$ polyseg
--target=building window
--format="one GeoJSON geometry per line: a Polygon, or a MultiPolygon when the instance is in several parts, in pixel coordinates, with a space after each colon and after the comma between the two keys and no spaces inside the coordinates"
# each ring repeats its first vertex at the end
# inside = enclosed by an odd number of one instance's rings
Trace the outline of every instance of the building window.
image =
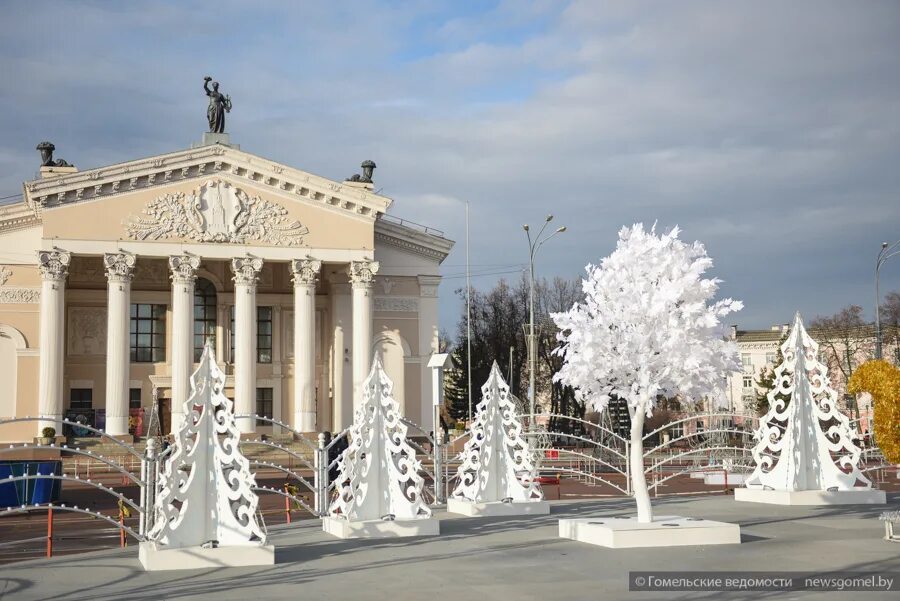
{"type": "MultiPolygon", "coordinates": [[[[256,388],[256,411],[257,415],[270,418],[273,417],[273,388],[256,388]]],[[[268,425],[270,423],[261,420],[257,420],[257,426],[268,425]]]]}
{"type": "Polygon", "coordinates": [[[740,355],[744,373],[745,372],[752,372],[752,366],[751,355],[748,353],[744,353],[740,355]]]}
{"type": "Polygon", "coordinates": [[[129,388],[129,409],[140,409],[142,405],[141,402],[141,388],[129,388]]]}
{"type": "MultiPolygon", "coordinates": [[[[273,307],[261,306],[257,308],[257,363],[272,363],[272,358],[273,338],[272,334],[273,330],[273,307]]],[[[231,361],[234,362],[235,358],[235,309],[233,305],[231,308],[231,323],[230,327],[231,335],[231,361]]]]}
{"type": "Polygon", "coordinates": [[[751,395],[743,395],[742,398],[743,406],[744,410],[754,406],[756,400],[755,396],[751,395]]]}
{"type": "Polygon", "coordinates": [[[272,316],[273,314],[272,307],[257,307],[257,359],[258,363],[272,363],[273,326],[272,316]]]}
{"type": "Polygon", "coordinates": [[[194,361],[199,362],[202,355],[207,337],[214,337],[216,328],[216,313],[217,295],[215,287],[209,280],[198,278],[195,285],[194,302],[194,361]]]}
{"type": "Polygon", "coordinates": [[[743,376],[743,388],[747,389],[752,388],[753,388],[753,380],[752,376],[745,376],[747,375],[743,376]]]}
{"type": "Polygon", "coordinates": [[[130,304],[130,361],[136,363],[165,362],[165,321],[166,305],[160,304],[130,304]]]}
{"type": "Polygon", "coordinates": [[[92,388],[72,388],[70,392],[70,409],[92,409],[92,388]]]}
{"type": "Polygon", "coordinates": [[[777,354],[773,352],[771,353],[766,353],[766,360],[767,364],[771,366],[775,366],[777,355],[777,354]]]}

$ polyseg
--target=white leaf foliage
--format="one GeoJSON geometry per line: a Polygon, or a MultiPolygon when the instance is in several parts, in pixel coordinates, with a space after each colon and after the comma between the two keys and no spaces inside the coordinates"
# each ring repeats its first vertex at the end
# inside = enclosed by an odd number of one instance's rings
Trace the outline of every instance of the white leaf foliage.
{"type": "Polygon", "coordinates": [[[224,395],[226,377],[216,364],[212,346],[207,342],[198,368],[191,376],[191,393],[184,406],[186,418],[176,436],[174,452],[165,464],[154,509],[155,519],[153,528],[149,533],[149,539],[174,548],[197,546],[215,540],[221,546],[249,546],[265,544],[266,535],[257,519],[258,497],[252,489],[256,486],[255,477],[250,471],[249,462],[239,450],[240,434],[236,425],[232,401],[224,395]]]}
{"type": "Polygon", "coordinates": [[[642,224],[621,228],[616,250],[598,265],[588,264],[582,284],[585,299],[566,312],[551,315],[561,332],[558,336],[561,346],[557,351],[566,361],[555,379],[576,389],[576,395],[594,409],[602,410],[613,396],[626,399],[632,409],[652,415],[658,395],[672,396],[678,393],[687,399],[718,398],[724,394],[724,377],[740,368],[738,351],[735,342],[725,339],[722,317],[743,307],[742,303],[731,298],[713,302],[720,280],[702,277],[713,264],[701,242],[688,244],[678,239],[678,227],[658,236],[654,227],[645,232],[642,224]]]}

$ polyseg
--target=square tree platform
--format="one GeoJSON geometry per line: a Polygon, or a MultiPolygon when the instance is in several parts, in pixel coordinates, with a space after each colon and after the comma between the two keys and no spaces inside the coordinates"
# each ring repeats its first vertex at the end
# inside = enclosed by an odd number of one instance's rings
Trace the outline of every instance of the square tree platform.
{"type": "Polygon", "coordinates": [[[391,538],[425,536],[434,536],[440,534],[439,520],[432,518],[401,520],[382,520],[350,521],[339,518],[327,516],[322,519],[323,531],[343,539],[352,538],[391,538]]]}
{"type": "Polygon", "coordinates": [[[739,525],[707,520],[674,516],[659,516],[649,523],[638,522],[636,517],[609,517],[566,519],[560,519],[558,536],[582,542],[612,548],[630,548],[730,544],[737,544],[741,542],[739,525]]]}
{"type": "Polygon", "coordinates": [[[550,507],[547,501],[540,501],[514,502],[506,503],[501,501],[478,503],[466,499],[451,498],[447,499],[447,511],[468,516],[506,516],[529,515],[549,515],[550,507]]]}
{"type": "Polygon", "coordinates": [[[227,546],[212,548],[196,547],[167,548],[154,542],[141,542],[139,548],[139,560],[146,571],[154,571],[257,566],[274,565],[274,546],[270,544],[265,545],[227,546]]]}
{"type": "Polygon", "coordinates": [[[770,490],[758,488],[736,488],[734,492],[736,501],[799,506],[870,504],[886,504],[886,491],[874,489],[844,490],[831,491],[815,490],[793,491],[770,490]]]}

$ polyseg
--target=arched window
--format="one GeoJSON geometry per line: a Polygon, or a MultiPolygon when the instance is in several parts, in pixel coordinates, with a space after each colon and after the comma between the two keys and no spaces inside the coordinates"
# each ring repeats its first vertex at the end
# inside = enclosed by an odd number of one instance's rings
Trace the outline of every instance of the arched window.
{"type": "Polygon", "coordinates": [[[203,278],[198,278],[195,285],[194,304],[194,361],[199,363],[207,337],[214,337],[216,328],[216,313],[217,295],[215,287],[210,281],[203,278]]]}

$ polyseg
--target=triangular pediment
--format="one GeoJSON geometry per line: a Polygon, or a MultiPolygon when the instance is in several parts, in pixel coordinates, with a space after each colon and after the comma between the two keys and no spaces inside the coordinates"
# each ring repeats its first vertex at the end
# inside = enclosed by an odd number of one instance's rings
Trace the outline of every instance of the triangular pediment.
{"type": "Polygon", "coordinates": [[[78,203],[98,200],[155,188],[161,189],[196,179],[198,185],[212,178],[227,179],[237,186],[243,181],[255,188],[267,189],[283,198],[373,220],[385,212],[392,202],[390,198],[379,195],[364,187],[346,182],[337,182],[257,156],[229,146],[214,144],[200,147],[55,177],[27,182],[25,186],[26,201],[30,206],[48,209],[78,203]]]}

